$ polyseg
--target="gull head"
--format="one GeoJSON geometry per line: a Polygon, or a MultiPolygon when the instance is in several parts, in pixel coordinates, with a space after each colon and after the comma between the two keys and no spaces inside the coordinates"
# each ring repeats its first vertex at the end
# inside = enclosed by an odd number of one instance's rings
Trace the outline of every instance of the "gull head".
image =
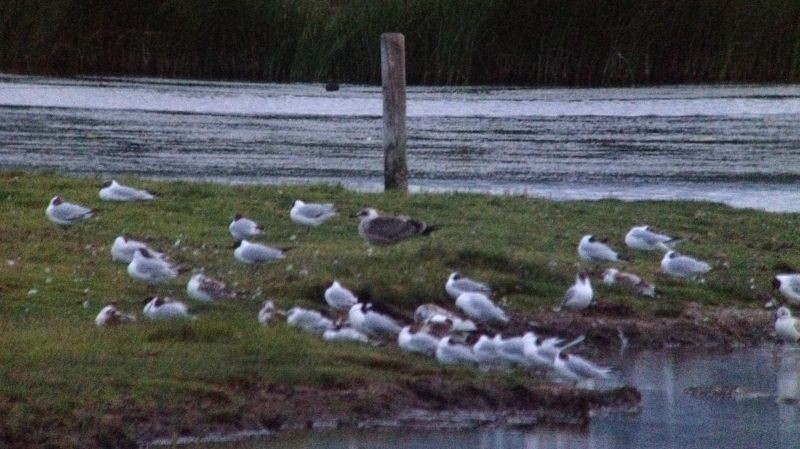
{"type": "Polygon", "coordinates": [[[791,317],[791,313],[789,309],[785,306],[780,306],[782,307],[778,308],[775,314],[776,319],[786,318],[787,317],[791,317]]]}
{"type": "Polygon", "coordinates": [[[588,279],[588,274],[584,271],[582,271],[578,273],[578,278],[582,283],[587,281],[588,279]]]}
{"type": "Polygon", "coordinates": [[[569,354],[563,352],[559,352],[559,353],[558,357],[562,360],[566,362],[569,358],[569,354]]]}
{"type": "Polygon", "coordinates": [[[449,280],[452,281],[458,280],[462,277],[460,273],[456,272],[452,272],[449,277],[449,280]]]}
{"type": "Polygon", "coordinates": [[[147,258],[152,258],[152,256],[149,251],[145,248],[137,248],[136,253],[140,254],[142,257],[147,258]]]}
{"type": "Polygon", "coordinates": [[[239,248],[243,243],[243,240],[238,240],[233,244],[232,248],[235,249],[239,248]]]}
{"type": "Polygon", "coordinates": [[[234,216],[234,221],[237,221],[243,218],[243,215],[240,213],[236,213],[234,216]]]}
{"type": "Polygon", "coordinates": [[[779,277],[774,277],[772,281],[772,285],[773,291],[780,289],[781,285],[781,283],[780,279],[777,278],[779,277]]]}
{"type": "Polygon", "coordinates": [[[109,180],[104,182],[103,181],[102,188],[106,188],[111,186],[116,182],[113,180],[109,180]]]}
{"type": "Polygon", "coordinates": [[[56,196],[52,198],[50,204],[53,206],[57,206],[63,203],[63,201],[61,197],[60,196],[56,196]]]}
{"type": "Polygon", "coordinates": [[[672,250],[671,250],[666,253],[665,258],[672,259],[673,259],[679,256],[679,255],[676,251],[672,250]]]}
{"type": "Polygon", "coordinates": [[[593,243],[596,241],[595,237],[592,235],[584,235],[582,238],[580,243],[582,244],[593,243]]]}
{"type": "Polygon", "coordinates": [[[295,200],[294,200],[292,204],[292,208],[296,207],[297,206],[302,206],[306,204],[301,200],[297,199],[295,200]]]}
{"type": "Polygon", "coordinates": [[[372,219],[378,217],[378,211],[372,208],[364,208],[359,211],[356,215],[360,220],[372,219]]]}

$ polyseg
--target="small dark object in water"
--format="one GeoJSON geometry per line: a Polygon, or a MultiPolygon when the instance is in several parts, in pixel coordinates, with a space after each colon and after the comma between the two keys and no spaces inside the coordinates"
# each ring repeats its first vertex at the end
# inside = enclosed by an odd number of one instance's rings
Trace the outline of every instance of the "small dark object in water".
{"type": "Polygon", "coordinates": [[[329,92],[338,91],[340,87],[338,83],[334,81],[328,81],[325,85],[325,90],[329,92]]]}
{"type": "Polygon", "coordinates": [[[684,389],[684,393],[694,398],[701,399],[734,400],[738,401],[740,400],[755,399],[769,397],[769,393],[759,391],[755,391],[736,385],[711,385],[709,386],[695,386],[684,389]]]}

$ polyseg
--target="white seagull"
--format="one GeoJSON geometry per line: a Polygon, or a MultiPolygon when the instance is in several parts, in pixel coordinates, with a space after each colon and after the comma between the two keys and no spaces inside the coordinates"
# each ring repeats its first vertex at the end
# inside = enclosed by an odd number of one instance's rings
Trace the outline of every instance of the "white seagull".
{"type": "Polygon", "coordinates": [[[135,321],[136,319],[135,315],[122,313],[113,305],[107,305],[101,309],[101,310],[96,317],[95,322],[98,327],[105,327],[128,323],[135,321]]]}
{"type": "Polygon", "coordinates": [[[576,355],[563,352],[566,346],[557,353],[554,360],[553,367],[557,375],[566,380],[577,382],[588,379],[608,379],[610,375],[611,369],[606,367],[599,366],[588,360],[576,355]]]}
{"type": "Polygon", "coordinates": [[[593,298],[593,290],[588,275],[584,271],[577,274],[575,283],[566,292],[560,306],[554,310],[558,311],[564,308],[575,310],[581,310],[590,306],[593,298]]]}
{"type": "Polygon", "coordinates": [[[338,281],[334,280],[332,284],[326,289],[324,296],[326,303],[332,308],[337,311],[349,311],[351,307],[358,302],[358,298],[349,290],[341,285],[338,281]]]}
{"type": "Polygon", "coordinates": [[[127,271],[130,276],[135,279],[150,284],[157,284],[174,278],[178,276],[179,270],[167,261],[153,256],[148,250],[140,248],[135,251],[132,261],[128,264],[127,271]]]}
{"type": "Polygon", "coordinates": [[[505,367],[507,364],[501,353],[501,349],[503,345],[502,339],[499,335],[495,335],[492,339],[485,335],[481,335],[472,347],[472,351],[480,367],[485,370],[500,367],[505,367]]]}
{"type": "Polygon", "coordinates": [[[235,299],[237,293],[227,288],[223,282],[207,276],[201,273],[197,273],[191,277],[186,287],[187,293],[193,299],[203,302],[210,302],[222,299],[235,299]]]}
{"type": "Polygon", "coordinates": [[[296,327],[315,335],[322,336],[325,331],[334,327],[333,321],[317,311],[298,307],[294,307],[288,310],[287,319],[287,324],[292,327],[296,327]]]}
{"type": "Polygon", "coordinates": [[[414,322],[420,325],[430,326],[432,323],[441,324],[449,320],[450,324],[444,333],[455,332],[473,332],[477,330],[477,327],[473,321],[464,319],[456,314],[433,303],[426,303],[417,307],[414,314],[414,322]]]}
{"type": "Polygon", "coordinates": [[[258,264],[262,263],[275,262],[279,260],[285,259],[286,256],[283,250],[258,243],[252,243],[246,240],[238,240],[234,246],[234,257],[239,261],[246,264],[258,264]]]}
{"type": "Polygon", "coordinates": [[[800,305],[800,274],[794,273],[788,274],[780,274],[775,276],[772,281],[773,291],[778,290],[788,301],[792,305],[800,305]]]}
{"type": "Polygon", "coordinates": [[[470,292],[477,292],[482,293],[488,296],[491,296],[491,288],[486,284],[466,277],[457,272],[450,273],[450,275],[445,285],[445,290],[452,299],[456,299],[461,293],[470,292]]]}
{"type": "Polygon", "coordinates": [[[688,256],[682,255],[673,250],[669,250],[661,260],[661,268],[664,273],[670,276],[678,278],[688,278],[693,279],[700,275],[704,274],[711,270],[711,266],[707,263],[688,256]]]}
{"type": "Polygon", "coordinates": [[[316,227],[338,214],[333,203],[306,203],[298,199],[299,200],[295,200],[290,211],[290,219],[294,222],[298,224],[310,227],[316,227]]]}
{"type": "Polygon", "coordinates": [[[331,342],[350,342],[369,343],[369,337],[363,333],[345,323],[337,323],[334,327],[325,330],[322,336],[323,340],[331,342]]]}
{"type": "Polygon", "coordinates": [[[429,225],[419,220],[402,216],[397,216],[379,215],[375,209],[371,208],[364,208],[357,215],[360,220],[358,227],[359,235],[372,245],[377,245],[386,246],[395,244],[412,237],[422,235],[428,235],[438,228],[435,226],[429,225]]]}
{"type": "Polygon", "coordinates": [[[530,365],[527,360],[524,354],[524,341],[522,336],[515,336],[517,337],[501,338],[502,344],[500,348],[500,355],[506,362],[517,365],[521,367],[526,367],[530,365]]]}
{"type": "Polygon", "coordinates": [[[778,308],[775,315],[776,319],[774,325],[775,330],[778,338],[786,342],[797,342],[800,338],[800,321],[792,316],[790,311],[787,307],[783,306],[778,308]]]}
{"type": "Polygon", "coordinates": [[[435,354],[436,359],[439,363],[447,365],[458,364],[478,365],[478,361],[471,347],[460,344],[453,341],[451,336],[446,336],[439,341],[435,354]]]}
{"type": "Polygon", "coordinates": [[[398,335],[398,345],[402,350],[419,353],[429,356],[434,356],[440,339],[422,330],[417,326],[404,326],[398,335]]]}
{"type": "Polygon", "coordinates": [[[580,241],[578,247],[578,253],[581,259],[588,263],[597,264],[609,262],[615,262],[620,260],[618,253],[614,251],[606,244],[598,240],[593,235],[584,235],[580,241]]]}
{"type": "Polygon", "coordinates": [[[189,318],[190,316],[186,305],[179,301],[169,298],[153,297],[149,297],[144,307],[144,314],[148,319],[155,320],[170,319],[189,318]]]}
{"type": "Polygon", "coordinates": [[[648,225],[636,226],[632,227],[625,237],[625,242],[627,246],[633,249],[645,251],[658,251],[656,250],[666,251],[670,251],[670,244],[676,243],[679,239],[666,235],[657,233],[652,231],[648,225]]]}
{"type": "Polygon", "coordinates": [[[137,189],[117,183],[118,182],[114,180],[104,182],[99,192],[100,199],[106,201],[143,201],[152,200],[156,197],[147,191],[137,189]]]}
{"type": "Polygon", "coordinates": [[[96,210],[87,208],[83,206],[66,202],[59,196],[54,196],[46,209],[46,215],[50,221],[62,226],[70,226],[82,220],[93,216],[96,210]]]}
{"type": "Polygon", "coordinates": [[[143,242],[127,238],[127,236],[124,235],[116,237],[111,247],[112,261],[128,264],[132,261],[136,250],[141,249],[145,249],[151,255],[157,258],[164,259],[164,255],[154,250],[145,243],[143,242]]]}
{"type": "Polygon", "coordinates": [[[389,316],[389,311],[385,310],[381,310],[382,308],[374,303],[357,303],[351,307],[348,313],[348,319],[351,325],[356,329],[372,337],[385,340],[395,339],[401,330],[400,326],[395,319],[389,316]]]}
{"type": "Polygon", "coordinates": [[[493,303],[487,296],[482,293],[476,292],[465,292],[458,296],[455,302],[456,307],[462,310],[469,317],[479,322],[492,323],[507,324],[509,320],[505,312],[493,303]]]}
{"type": "Polygon", "coordinates": [[[273,300],[267,300],[263,302],[263,303],[261,308],[258,313],[257,319],[260,325],[267,326],[271,322],[273,317],[277,312],[273,300]]]}
{"type": "Polygon", "coordinates": [[[610,286],[619,284],[631,290],[637,295],[655,298],[658,293],[654,285],[643,280],[637,275],[633,273],[620,271],[615,268],[607,268],[603,274],[603,283],[610,286]]]}
{"type": "Polygon", "coordinates": [[[563,340],[557,337],[553,337],[545,339],[537,336],[532,332],[527,332],[522,336],[523,346],[523,354],[526,359],[527,365],[535,368],[546,369],[552,368],[554,363],[554,359],[558,352],[558,346],[563,340]]]}
{"type": "Polygon", "coordinates": [[[237,213],[229,226],[229,231],[235,240],[244,240],[251,239],[261,234],[264,228],[252,220],[243,216],[242,214],[237,213]]]}

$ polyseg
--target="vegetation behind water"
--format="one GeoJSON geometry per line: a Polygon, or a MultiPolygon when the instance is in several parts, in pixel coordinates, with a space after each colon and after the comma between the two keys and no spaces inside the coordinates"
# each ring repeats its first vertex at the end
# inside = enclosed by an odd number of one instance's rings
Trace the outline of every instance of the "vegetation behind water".
{"type": "Polygon", "coordinates": [[[379,83],[379,34],[388,30],[406,34],[408,82],[415,84],[617,85],[704,82],[800,82],[800,3],[795,0],[601,0],[380,0],[4,0],[0,9],[0,70],[26,73],[127,75],[277,81],[324,81],[331,77],[351,83],[379,83]]]}

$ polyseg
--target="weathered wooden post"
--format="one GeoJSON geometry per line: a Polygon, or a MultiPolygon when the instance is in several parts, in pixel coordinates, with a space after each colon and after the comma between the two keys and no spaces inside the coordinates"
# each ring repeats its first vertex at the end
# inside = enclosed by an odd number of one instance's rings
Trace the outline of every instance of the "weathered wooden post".
{"type": "Polygon", "coordinates": [[[382,33],[381,38],[381,61],[383,104],[384,146],[384,168],[385,190],[400,190],[406,192],[408,188],[408,173],[406,157],[406,83],[404,37],[402,33],[382,33]]]}

